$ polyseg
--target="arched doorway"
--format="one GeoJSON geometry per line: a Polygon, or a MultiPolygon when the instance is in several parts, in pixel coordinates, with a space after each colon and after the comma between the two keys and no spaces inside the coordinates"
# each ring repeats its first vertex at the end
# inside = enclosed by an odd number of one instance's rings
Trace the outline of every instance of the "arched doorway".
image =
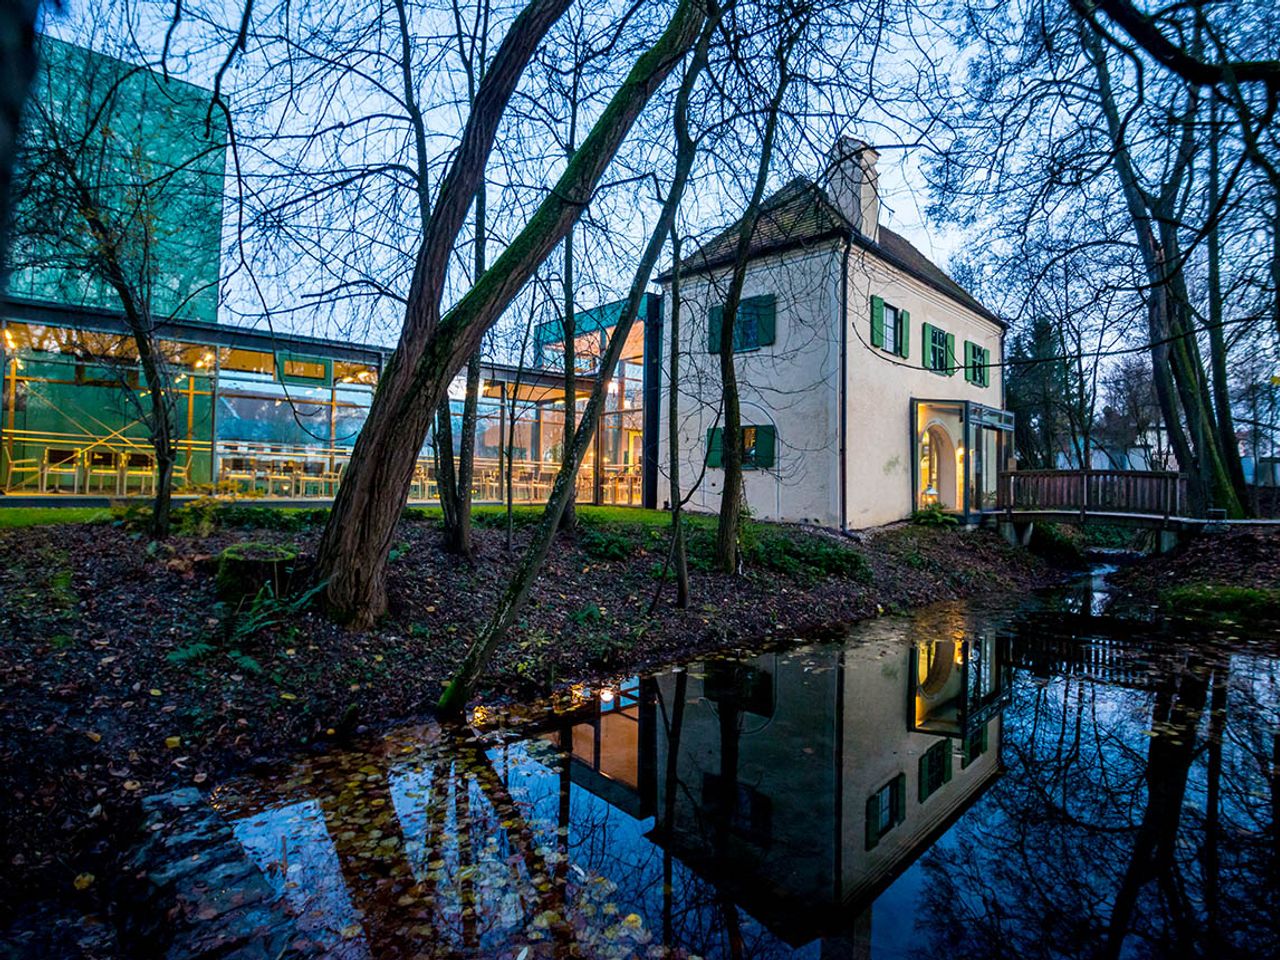
{"type": "Polygon", "coordinates": [[[956,480],[956,456],[955,447],[948,432],[942,425],[934,423],[926,427],[921,436],[919,446],[920,453],[918,502],[921,507],[926,507],[934,503],[949,511],[959,509],[958,486],[956,480]]]}

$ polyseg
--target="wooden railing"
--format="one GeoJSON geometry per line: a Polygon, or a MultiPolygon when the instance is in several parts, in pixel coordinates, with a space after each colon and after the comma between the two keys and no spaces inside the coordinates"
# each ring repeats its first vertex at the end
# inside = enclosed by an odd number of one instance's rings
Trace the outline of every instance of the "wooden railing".
{"type": "Polygon", "coordinates": [[[998,507],[1008,512],[1062,511],[1069,510],[1078,511],[1082,516],[1088,513],[1136,514],[1167,517],[1185,515],[1187,508],[1187,481],[1184,475],[1171,472],[1104,470],[1028,470],[1004,472],[999,474],[998,507]]]}

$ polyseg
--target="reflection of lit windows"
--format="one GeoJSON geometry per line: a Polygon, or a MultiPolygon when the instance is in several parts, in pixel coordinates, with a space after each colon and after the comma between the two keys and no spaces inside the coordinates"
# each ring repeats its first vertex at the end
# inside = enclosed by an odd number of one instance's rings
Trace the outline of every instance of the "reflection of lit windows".
{"type": "Polygon", "coordinates": [[[771,841],[772,802],[768,797],[750,785],[742,783],[728,783],[718,774],[704,773],[702,794],[706,810],[713,819],[725,819],[731,830],[760,845],[771,841]]]}
{"type": "Polygon", "coordinates": [[[905,819],[905,775],[899,775],[885,785],[868,799],[866,805],[866,849],[873,849],[888,832],[905,819]]]}
{"type": "Polygon", "coordinates": [[[918,773],[918,800],[923,802],[950,780],[952,775],[951,741],[943,738],[920,757],[918,773]]]}

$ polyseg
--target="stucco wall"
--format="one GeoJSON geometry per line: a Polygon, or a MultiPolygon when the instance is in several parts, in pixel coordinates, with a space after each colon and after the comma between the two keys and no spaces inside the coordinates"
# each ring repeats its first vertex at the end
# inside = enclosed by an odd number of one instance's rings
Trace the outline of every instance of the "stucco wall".
{"type": "MultiPolygon", "coordinates": [[[[830,245],[822,249],[794,253],[753,262],[746,279],[743,297],[772,294],[776,297],[776,342],[755,351],[735,354],[744,425],[773,424],[777,432],[776,460],[772,469],[744,471],[746,497],[753,515],[770,519],[838,525],[837,390],[840,347],[836,320],[840,293],[839,249],[830,245]]],[[[697,479],[705,459],[708,429],[719,425],[720,357],[707,351],[709,308],[723,302],[729,279],[728,270],[682,280],[680,421],[681,481],[686,492],[697,479]]],[[[671,295],[669,284],[663,291],[663,379],[658,502],[669,501],[667,381],[669,370],[671,295]]],[[[722,469],[707,468],[705,479],[687,506],[692,511],[718,512],[723,480],[722,469]]]]}
{"type": "Polygon", "coordinates": [[[855,247],[849,259],[849,307],[850,341],[847,366],[849,411],[847,446],[847,521],[850,528],[871,527],[903,518],[913,511],[911,398],[968,400],[1002,408],[1002,367],[991,367],[988,387],[966,382],[962,369],[948,377],[925,369],[921,324],[928,323],[954,334],[957,363],[963,364],[965,339],[986,347],[993,363],[1001,359],[1000,328],[921,282],[855,247]],[[910,312],[909,355],[905,360],[871,346],[871,299],[873,295],[910,312]]]}

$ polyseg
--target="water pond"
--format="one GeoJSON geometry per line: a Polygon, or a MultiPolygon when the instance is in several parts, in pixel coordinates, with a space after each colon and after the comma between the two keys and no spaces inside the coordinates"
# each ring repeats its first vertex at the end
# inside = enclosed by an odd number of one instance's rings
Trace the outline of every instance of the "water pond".
{"type": "Polygon", "coordinates": [[[543,957],[881,957],[1272,956],[1280,943],[1280,756],[1280,667],[1273,636],[1216,626],[1123,620],[1106,614],[1105,578],[1098,575],[1067,591],[1000,610],[951,603],[856,625],[839,637],[568,691],[557,703],[515,712],[478,709],[462,732],[432,726],[401,730],[364,749],[311,758],[267,776],[228,782],[214,791],[213,802],[298,915],[299,925],[337,957],[486,956],[525,960],[543,957]]]}

